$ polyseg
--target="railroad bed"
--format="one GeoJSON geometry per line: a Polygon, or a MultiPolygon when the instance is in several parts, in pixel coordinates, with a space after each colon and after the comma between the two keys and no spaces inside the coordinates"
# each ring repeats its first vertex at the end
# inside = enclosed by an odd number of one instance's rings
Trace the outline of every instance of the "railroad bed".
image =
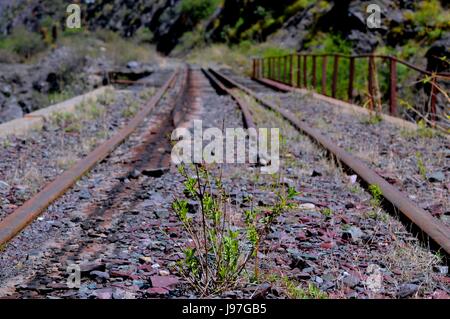
{"type": "MultiPolygon", "coordinates": [[[[279,127],[283,138],[281,150],[281,180],[271,175],[259,174],[260,167],[248,164],[226,164],[212,170],[212,174],[220,169],[224,187],[228,192],[237,213],[254,205],[263,210],[273,205],[280,183],[300,191],[293,199],[295,205],[280,216],[262,243],[258,255],[261,267],[258,284],[244,279],[241,286],[219,293],[221,297],[240,298],[260,297],[271,298],[299,297],[294,291],[307,291],[309,297],[326,296],[332,298],[398,298],[413,297],[442,298],[449,295],[449,278],[437,255],[424,247],[405,225],[379,207],[374,208],[370,194],[328,157],[326,152],[286,121],[225,82],[220,83],[234,98],[213,89],[211,82],[220,78],[217,73],[181,67],[161,100],[157,102],[135,131],[109,155],[52,204],[33,222],[4,246],[0,256],[0,296],[18,298],[188,298],[199,296],[173,266],[181,256],[181,248],[191,240],[171,208],[173,200],[183,196],[183,179],[170,162],[171,145],[167,137],[175,127],[191,127],[193,119],[202,119],[204,127],[241,127],[250,126],[238,102],[245,104],[255,127],[279,127]],[[73,290],[67,287],[67,265],[79,264],[82,272],[81,288],[73,290]],[[382,273],[382,288],[376,291],[367,285],[375,267],[382,273]]],[[[1,222],[40,190],[43,184],[54,179],[64,168],[54,169],[56,154],[65,153],[67,149],[80,150],[85,137],[63,128],[34,133],[27,139],[11,139],[2,156],[5,160],[0,180],[5,179],[9,187],[7,195],[3,196],[1,222]],[[24,169],[51,172],[31,188],[19,185],[28,181],[26,174],[18,174],[13,159],[19,154],[24,169]]],[[[127,103],[114,103],[102,120],[86,120],[86,127],[102,125],[109,128],[107,138],[130,121],[123,117],[127,103]]],[[[247,79],[228,72],[222,72],[264,96],[279,99],[294,111],[294,95],[277,93],[247,79]]],[[[142,101],[151,98],[139,87],[129,87],[132,101],[142,101]]],[[[171,75],[156,73],[151,76],[165,79],[157,84],[161,88],[171,75]]],[[[319,113],[328,121],[327,113],[319,113]]],[[[86,156],[87,150],[76,158],[86,156]]],[[[341,119],[334,115],[333,122],[341,119]]]]}

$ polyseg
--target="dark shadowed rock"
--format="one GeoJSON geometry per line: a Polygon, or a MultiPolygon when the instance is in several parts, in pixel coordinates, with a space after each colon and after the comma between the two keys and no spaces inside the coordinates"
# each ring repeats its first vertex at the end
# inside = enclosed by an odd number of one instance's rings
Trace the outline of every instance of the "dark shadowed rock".
{"type": "Polygon", "coordinates": [[[397,291],[397,296],[400,298],[405,298],[409,297],[413,295],[418,291],[419,287],[418,285],[414,284],[404,284],[400,286],[398,292],[397,291]]]}

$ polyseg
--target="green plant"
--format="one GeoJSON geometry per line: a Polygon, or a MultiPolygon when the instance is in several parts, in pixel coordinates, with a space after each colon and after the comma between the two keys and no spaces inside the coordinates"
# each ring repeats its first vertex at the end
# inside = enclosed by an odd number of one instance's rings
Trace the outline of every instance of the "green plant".
{"type": "Polygon", "coordinates": [[[63,90],[65,91],[57,92],[53,92],[48,94],[48,104],[50,105],[59,103],[69,99],[75,95],[71,92],[67,90],[63,90]]]}
{"type": "Polygon", "coordinates": [[[368,188],[371,195],[372,195],[372,199],[371,202],[373,206],[379,206],[383,195],[380,186],[379,186],[375,184],[370,184],[368,188]]]}
{"type": "Polygon", "coordinates": [[[432,138],[434,135],[433,129],[432,129],[426,125],[425,121],[422,119],[417,123],[418,127],[417,132],[420,137],[425,138],[432,138]]]}
{"type": "Polygon", "coordinates": [[[362,122],[365,124],[371,125],[375,125],[379,123],[383,120],[382,116],[378,113],[371,112],[367,119],[366,119],[362,122]]]}
{"type": "Polygon", "coordinates": [[[192,22],[195,23],[211,15],[220,2],[219,0],[182,0],[180,6],[181,12],[191,19],[192,22]]]}
{"type": "Polygon", "coordinates": [[[10,140],[8,139],[10,138],[5,138],[2,142],[3,149],[4,148],[8,148],[12,145],[10,140]]]}
{"type": "Polygon", "coordinates": [[[327,294],[314,285],[310,283],[306,289],[302,287],[297,283],[291,280],[287,277],[283,277],[283,281],[285,286],[288,297],[294,299],[325,299],[328,297],[327,294]]]}
{"type": "Polygon", "coordinates": [[[325,209],[324,207],[321,211],[321,212],[324,216],[329,218],[330,217],[334,214],[333,213],[332,209],[331,209],[327,207],[325,209]]]}
{"type": "Polygon", "coordinates": [[[416,153],[416,158],[418,169],[418,171],[423,178],[426,179],[428,178],[426,177],[427,171],[422,158],[422,154],[418,151],[416,153]]]}
{"type": "Polygon", "coordinates": [[[279,195],[282,199],[275,204],[273,208],[265,211],[254,209],[244,211],[240,217],[242,223],[239,227],[236,217],[231,215],[229,196],[223,187],[221,177],[215,177],[205,165],[193,165],[188,169],[184,164],[178,167],[180,173],[184,178],[184,194],[186,199],[176,198],[171,207],[185,228],[194,245],[184,249],[184,258],[177,262],[179,271],[193,287],[204,296],[219,293],[225,289],[235,286],[242,272],[247,270],[247,266],[250,260],[254,260],[254,277],[258,278],[258,266],[257,253],[260,241],[270,228],[270,224],[286,208],[289,196],[294,196],[295,192],[291,190],[289,195],[279,195]],[[193,215],[189,214],[189,206],[187,198],[198,203],[200,214],[193,215]]]}
{"type": "Polygon", "coordinates": [[[40,35],[36,33],[28,31],[25,27],[16,27],[13,31],[9,36],[0,38],[0,49],[15,53],[25,60],[36,54],[46,49],[46,46],[40,35]]]}
{"type": "Polygon", "coordinates": [[[58,113],[53,113],[51,119],[53,124],[57,126],[67,133],[71,133],[80,132],[82,127],[81,123],[81,119],[76,115],[74,113],[68,112],[56,112],[58,113]]]}

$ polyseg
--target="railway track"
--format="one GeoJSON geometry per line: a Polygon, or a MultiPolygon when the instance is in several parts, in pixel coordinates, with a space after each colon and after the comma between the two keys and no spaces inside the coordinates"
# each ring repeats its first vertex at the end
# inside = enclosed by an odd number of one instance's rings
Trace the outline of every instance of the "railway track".
{"type": "MultiPolygon", "coordinates": [[[[160,88],[145,107],[132,119],[127,127],[41,191],[14,212],[0,222],[1,243],[9,243],[0,262],[4,270],[13,266],[13,256],[28,263],[27,272],[21,268],[0,274],[0,280],[6,288],[0,289],[0,295],[21,298],[119,298],[188,297],[192,295],[185,283],[169,268],[179,257],[179,247],[190,240],[180,231],[181,225],[170,212],[171,201],[183,192],[182,183],[170,163],[171,144],[167,138],[176,127],[191,127],[193,119],[203,119],[208,126],[254,128],[269,125],[264,119],[274,116],[271,112],[256,113],[255,105],[250,105],[245,95],[254,98],[258,103],[280,114],[286,122],[315,140],[356,173],[368,184],[376,184],[381,187],[386,199],[419,226],[423,226],[422,231],[448,253],[448,235],[442,225],[432,222],[414,205],[363,164],[333,145],[324,137],[272,103],[254,94],[267,92],[267,87],[246,78],[233,79],[233,74],[211,69],[179,68],[160,88]],[[65,283],[67,265],[81,265],[84,285],[78,290],[69,289],[65,283]],[[42,229],[39,221],[24,229],[44,212],[44,221],[60,220],[63,225],[43,238],[34,239],[42,229]],[[37,240],[34,244],[43,247],[39,255],[29,254],[25,242],[30,239],[37,240]],[[77,194],[79,185],[92,190],[92,198],[80,201],[77,194]],[[158,287],[159,281],[168,281],[167,286],[158,287]],[[213,87],[223,95],[216,95],[213,87]]],[[[286,183],[293,183],[294,179],[304,180],[303,190],[315,199],[299,197],[297,201],[307,209],[283,217],[273,230],[274,234],[264,243],[267,267],[281,268],[283,272],[297,271],[299,266],[292,267],[291,257],[296,260],[297,248],[312,252],[300,258],[304,264],[300,273],[293,272],[293,276],[312,279],[331,270],[318,262],[322,258],[336,263],[351,264],[355,250],[364,255],[364,268],[383,254],[380,244],[388,245],[393,240],[388,234],[378,233],[383,221],[363,222],[372,224],[374,235],[369,236],[355,248],[356,243],[318,225],[322,222],[321,209],[331,207],[344,225],[359,221],[360,207],[354,213],[340,212],[343,206],[350,207],[335,190],[342,192],[343,186],[335,181],[335,172],[324,171],[319,181],[300,167],[293,166],[286,173],[286,183]],[[367,256],[378,249],[380,255],[367,256]],[[315,268],[310,275],[305,269],[315,268]],[[272,257],[277,249],[283,252],[272,257]],[[343,251],[336,251],[338,244],[343,251]]],[[[262,205],[270,205],[271,192],[256,187],[272,184],[270,177],[257,182],[249,182],[256,175],[254,167],[240,167],[231,167],[224,176],[230,178],[231,196],[245,207],[244,198],[251,194],[262,205]]],[[[307,151],[295,162],[303,161],[309,165],[316,165],[322,158],[321,151],[307,151]]],[[[320,279],[324,284],[323,289],[338,289],[340,284],[330,285],[330,281],[320,279]]],[[[235,291],[233,297],[249,297],[255,293],[249,289],[249,294],[235,291]]],[[[357,206],[365,201],[362,195],[351,195],[357,206]]],[[[325,222],[332,230],[336,222],[327,217],[325,222]]],[[[342,278],[336,280],[345,281],[348,277],[347,269],[342,278]]],[[[291,132],[294,141],[298,132],[291,132]]],[[[303,145],[310,143],[302,140],[303,145]]]]}
{"type": "MultiPolygon", "coordinates": [[[[264,92],[264,86],[247,79],[241,79],[241,83],[231,77],[232,73],[225,74],[216,70],[210,69],[209,71],[226,85],[236,88],[249,95],[263,105],[273,111],[279,114],[293,125],[300,131],[306,134],[325,149],[339,161],[343,163],[348,169],[357,174],[365,185],[378,185],[381,189],[383,196],[392,209],[400,211],[407,220],[416,226],[416,229],[425,241],[431,240],[433,248],[446,254],[447,258],[450,254],[450,228],[435,219],[427,212],[419,207],[407,197],[360,160],[336,145],[319,131],[311,127],[280,106],[269,100],[261,97],[256,93],[260,92],[264,92]]],[[[279,86],[266,81],[262,83],[272,90],[280,90],[279,86]]],[[[237,100],[241,107],[246,108],[245,103],[241,100],[237,100]]]]}

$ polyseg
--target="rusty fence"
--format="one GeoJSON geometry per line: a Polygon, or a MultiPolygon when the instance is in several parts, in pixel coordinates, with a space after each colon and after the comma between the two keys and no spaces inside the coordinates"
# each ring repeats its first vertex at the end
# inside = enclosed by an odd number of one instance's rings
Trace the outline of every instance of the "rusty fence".
{"type": "Polygon", "coordinates": [[[253,78],[265,78],[295,87],[312,89],[324,95],[348,102],[362,105],[368,109],[386,113],[395,116],[405,117],[411,120],[423,119],[431,125],[435,125],[438,120],[447,131],[449,116],[448,112],[449,101],[448,88],[450,84],[450,73],[436,73],[425,70],[392,56],[367,54],[359,55],[297,53],[289,55],[253,59],[253,78]]]}

